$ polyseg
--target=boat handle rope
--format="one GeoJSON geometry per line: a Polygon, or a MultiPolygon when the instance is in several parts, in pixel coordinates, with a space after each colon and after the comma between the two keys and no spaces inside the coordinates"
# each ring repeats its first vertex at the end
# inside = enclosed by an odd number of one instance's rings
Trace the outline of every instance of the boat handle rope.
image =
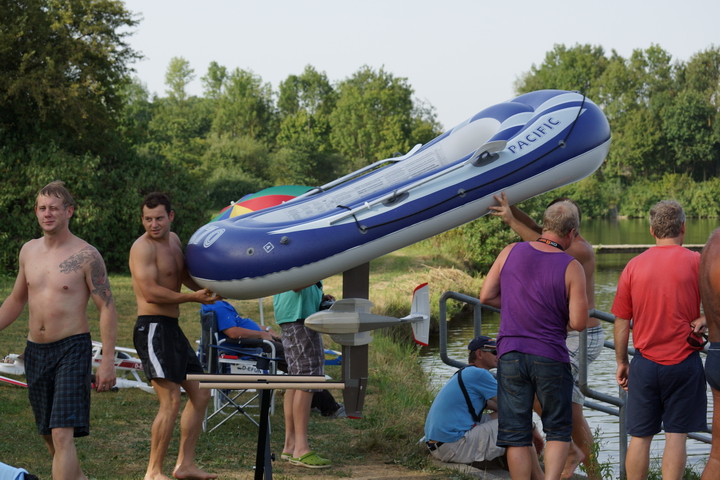
{"type": "MultiPolygon", "coordinates": [[[[420,210],[398,218],[372,226],[361,225],[355,214],[356,210],[344,205],[337,205],[338,208],[343,208],[349,210],[351,215],[355,221],[357,228],[361,234],[366,234],[369,230],[382,227],[388,225],[407,219],[419,214],[437,207],[454,199],[456,195],[453,196],[420,210]]],[[[583,111],[586,97],[583,93],[582,100],[575,118],[565,137],[558,142],[558,145],[546,153],[525,165],[522,167],[524,168],[531,165],[560,148],[565,148],[568,140],[573,131],[578,119],[583,111]]],[[[466,190],[464,189],[459,190],[457,196],[463,197],[468,193],[488,185],[485,183],[466,190]]],[[[516,172],[514,171],[493,179],[493,181],[498,181],[516,172]]],[[[368,202],[360,208],[365,209],[368,202]]]]}

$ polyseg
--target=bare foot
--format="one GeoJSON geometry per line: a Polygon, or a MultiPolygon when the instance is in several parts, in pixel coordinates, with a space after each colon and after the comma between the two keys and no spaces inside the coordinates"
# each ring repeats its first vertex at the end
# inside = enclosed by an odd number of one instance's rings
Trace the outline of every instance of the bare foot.
{"type": "Polygon", "coordinates": [[[176,479],[181,480],[206,480],[218,478],[216,474],[210,474],[204,471],[193,465],[194,466],[188,467],[176,466],[173,475],[176,479]]]}
{"type": "Polygon", "coordinates": [[[171,480],[170,478],[161,473],[157,473],[159,474],[147,474],[144,476],[144,480],[171,480]]]}
{"type": "Polygon", "coordinates": [[[584,454],[580,449],[574,442],[570,442],[570,449],[566,463],[561,475],[561,478],[565,479],[569,479],[573,477],[574,472],[578,466],[584,458],[584,454]]]}

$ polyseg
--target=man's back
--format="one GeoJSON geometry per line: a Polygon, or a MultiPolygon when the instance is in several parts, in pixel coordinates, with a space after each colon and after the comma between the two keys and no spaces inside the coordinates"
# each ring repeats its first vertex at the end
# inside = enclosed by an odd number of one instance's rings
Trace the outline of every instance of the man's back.
{"type": "MultiPolygon", "coordinates": [[[[594,287],[594,274],[596,263],[595,254],[591,244],[580,235],[579,235],[565,252],[579,261],[585,273],[586,285],[586,292],[588,303],[588,308],[595,308],[594,287]]],[[[593,323],[588,323],[588,327],[598,325],[600,320],[594,319],[593,323]]]]}
{"type": "Polygon", "coordinates": [[[698,282],[698,275],[700,254],[689,250],[679,245],[658,245],[642,253],[630,261],[621,275],[612,311],[618,317],[633,320],[633,343],[636,348],[640,349],[644,357],[664,365],[674,365],[685,359],[691,352],[698,350],[685,342],[691,328],[689,323],[700,316],[700,300],[698,282]]]}
{"type": "Polygon", "coordinates": [[[513,350],[554,359],[561,362],[569,362],[568,352],[565,342],[569,315],[568,292],[566,288],[566,271],[569,264],[575,261],[571,256],[553,247],[550,251],[539,250],[533,247],[536,242],[520,242],[509,253],[500,275],[501,288],[504,293],[502,298],[500,331],[498,337],[499,355],[513,350]]]}

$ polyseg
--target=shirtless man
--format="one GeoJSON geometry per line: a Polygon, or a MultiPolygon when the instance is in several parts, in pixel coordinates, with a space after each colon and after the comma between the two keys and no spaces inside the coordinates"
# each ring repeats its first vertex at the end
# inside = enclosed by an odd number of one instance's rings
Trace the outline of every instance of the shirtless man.
{"type": "Polygon", "coordinates": [[[702,475],[702,480],[711,480],[720,478],[720,229],[716,229],[712,234],[703,250],[700,261],[699,279],[700,293],[707,323],[708,333],[708,339],[711,343],[707,353],[705,365],[705,373],[707,381],[711,387],[713,398],[712,443],[710,456],[702,475]]]}
{"type": "MultiPolygon", "coordinates": [[[[585,466],[589,480],[601,479],[599,467],[595,458],[591,454],[591,447],[594,442],[592,432],[583,414],[584,395],[580,392],[579,385],[573,387],[573,400],[572,404],[573,416],[573,441],[567,463],[561,478],[570,478],[577,465],[582,462],[585,466]]],[[[521,237],[523,241],[534,241],[542,232],[542,227],[516,206],[510,206],[505,193],[501,192],[501,196],[494,196],[500,205],[489,207],[491,215],[498,216],[521,237]]],[[[585,273],[588,308],[595,309],[594,289],[595,254],[591,244],[579,234],[566,252],[579,261],[585,273]]],[[[604,343],[604,335],[599,318],[589,317],[587,327],[587,341],[588,363],[594,361],[601,353],[604,343]]],[[[568,331],[567,345],[570,353],[573,376],[576,382],[579,372],[579,365],[577,357],[579,350],[579,331],[568,331]]],[[[553,201],[551,205],[560,201],[570,202],[576,207],[581,220],[581,212],[576,202],[563,197],[553,201]]]]}
{"type": "MultiPolygon", "coordinates": [[[[25,357],[25,364],[29,396],[39,433],[43,438],[52,456],[52,477],[59,480],[87,479],[81,470],[73,438],[89,435],[89,424],[92,347],[86,310],[89,298],[93,300],[100,314],[100,334],[105,352],[114,352],[117,332],[117,317],[113,298],[103,258],[95,248],[70,232],[69,221],[74,212],[74,201],[62,182],[56,181],[49,184],[40,191],[36,199],[35,212],[44,237],[28,241],[20,250],[18,274],[12,291],[0,308],[0,331],[17,319],[27,303],[29,307],[29,331],[25,357]],[[59,358],[64,360],[53,368],[48,368],[56,363],[59,358]],[[77,394],[78,385],[83,391],[77,394]]],[[[113,353],[104,356],[96,373],[97,391],[108,392],[116,383],[113,353]]]]}
{"type": "Polygon", "coordinates": [[[195,284],[187,271],[179,237],[169,229],[175,216],[166,194],[154,192],[146,196],[141,207],[143,226],[147,232],[135,241],[131,249],[129,262],[138,308],[138,317],[134,332],[134,344],[143,365],[145,373],[155,390],[160,404],[159,411],[153,423],[149,464],[145,476],[146,480],[169,479],[163,473],[163,465],[180,407],[181,385],[189,397],[181,418],[181,435],[179,452],[173,475],[176,479],[210,479],[218,477],[203,471],[196,466],[194,459],[195,449],[210,396],[210,390],[200,389],[199,382],[186,380],[187,373],[204,373],[192,347],[178,325],[179,304],[189,302],[211,304],[221,298],[195,284]],[[191,289],[193,293],[181,293],[182,284],[191,289]]]}

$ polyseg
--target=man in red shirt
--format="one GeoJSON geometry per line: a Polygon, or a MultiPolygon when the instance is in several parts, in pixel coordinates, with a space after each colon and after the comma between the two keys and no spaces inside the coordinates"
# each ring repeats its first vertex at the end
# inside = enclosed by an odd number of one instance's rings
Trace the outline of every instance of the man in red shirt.
{"type": "Polygon", "coordinates": [[[650,232],[657,244],[631,260],[621,274],[612,310],[615,317],[614,334],[617,366],[616,377],[618,384],[628,392],[626,428],[631,439],[626,458],[627,480],[645,479],[648,474],[650,445],[654,435],[660,432],[662,422],[666,440],[662,464],[662,478],[668,480],[682,478],[686,463],[686,445],[687,433],[706,429],[706,389],[702,363],[698,352],[701,348],[701,337],[695,335],[705,329],[705,318],[700,316],[700,298],[698,280],[700,254],[682,247],[685,233],[685,213],[677,201],[661,201],[650,210],[650,232]],[[631,364],[627,361],[631,319],[634,345],[636,352],[631,364]]]}

